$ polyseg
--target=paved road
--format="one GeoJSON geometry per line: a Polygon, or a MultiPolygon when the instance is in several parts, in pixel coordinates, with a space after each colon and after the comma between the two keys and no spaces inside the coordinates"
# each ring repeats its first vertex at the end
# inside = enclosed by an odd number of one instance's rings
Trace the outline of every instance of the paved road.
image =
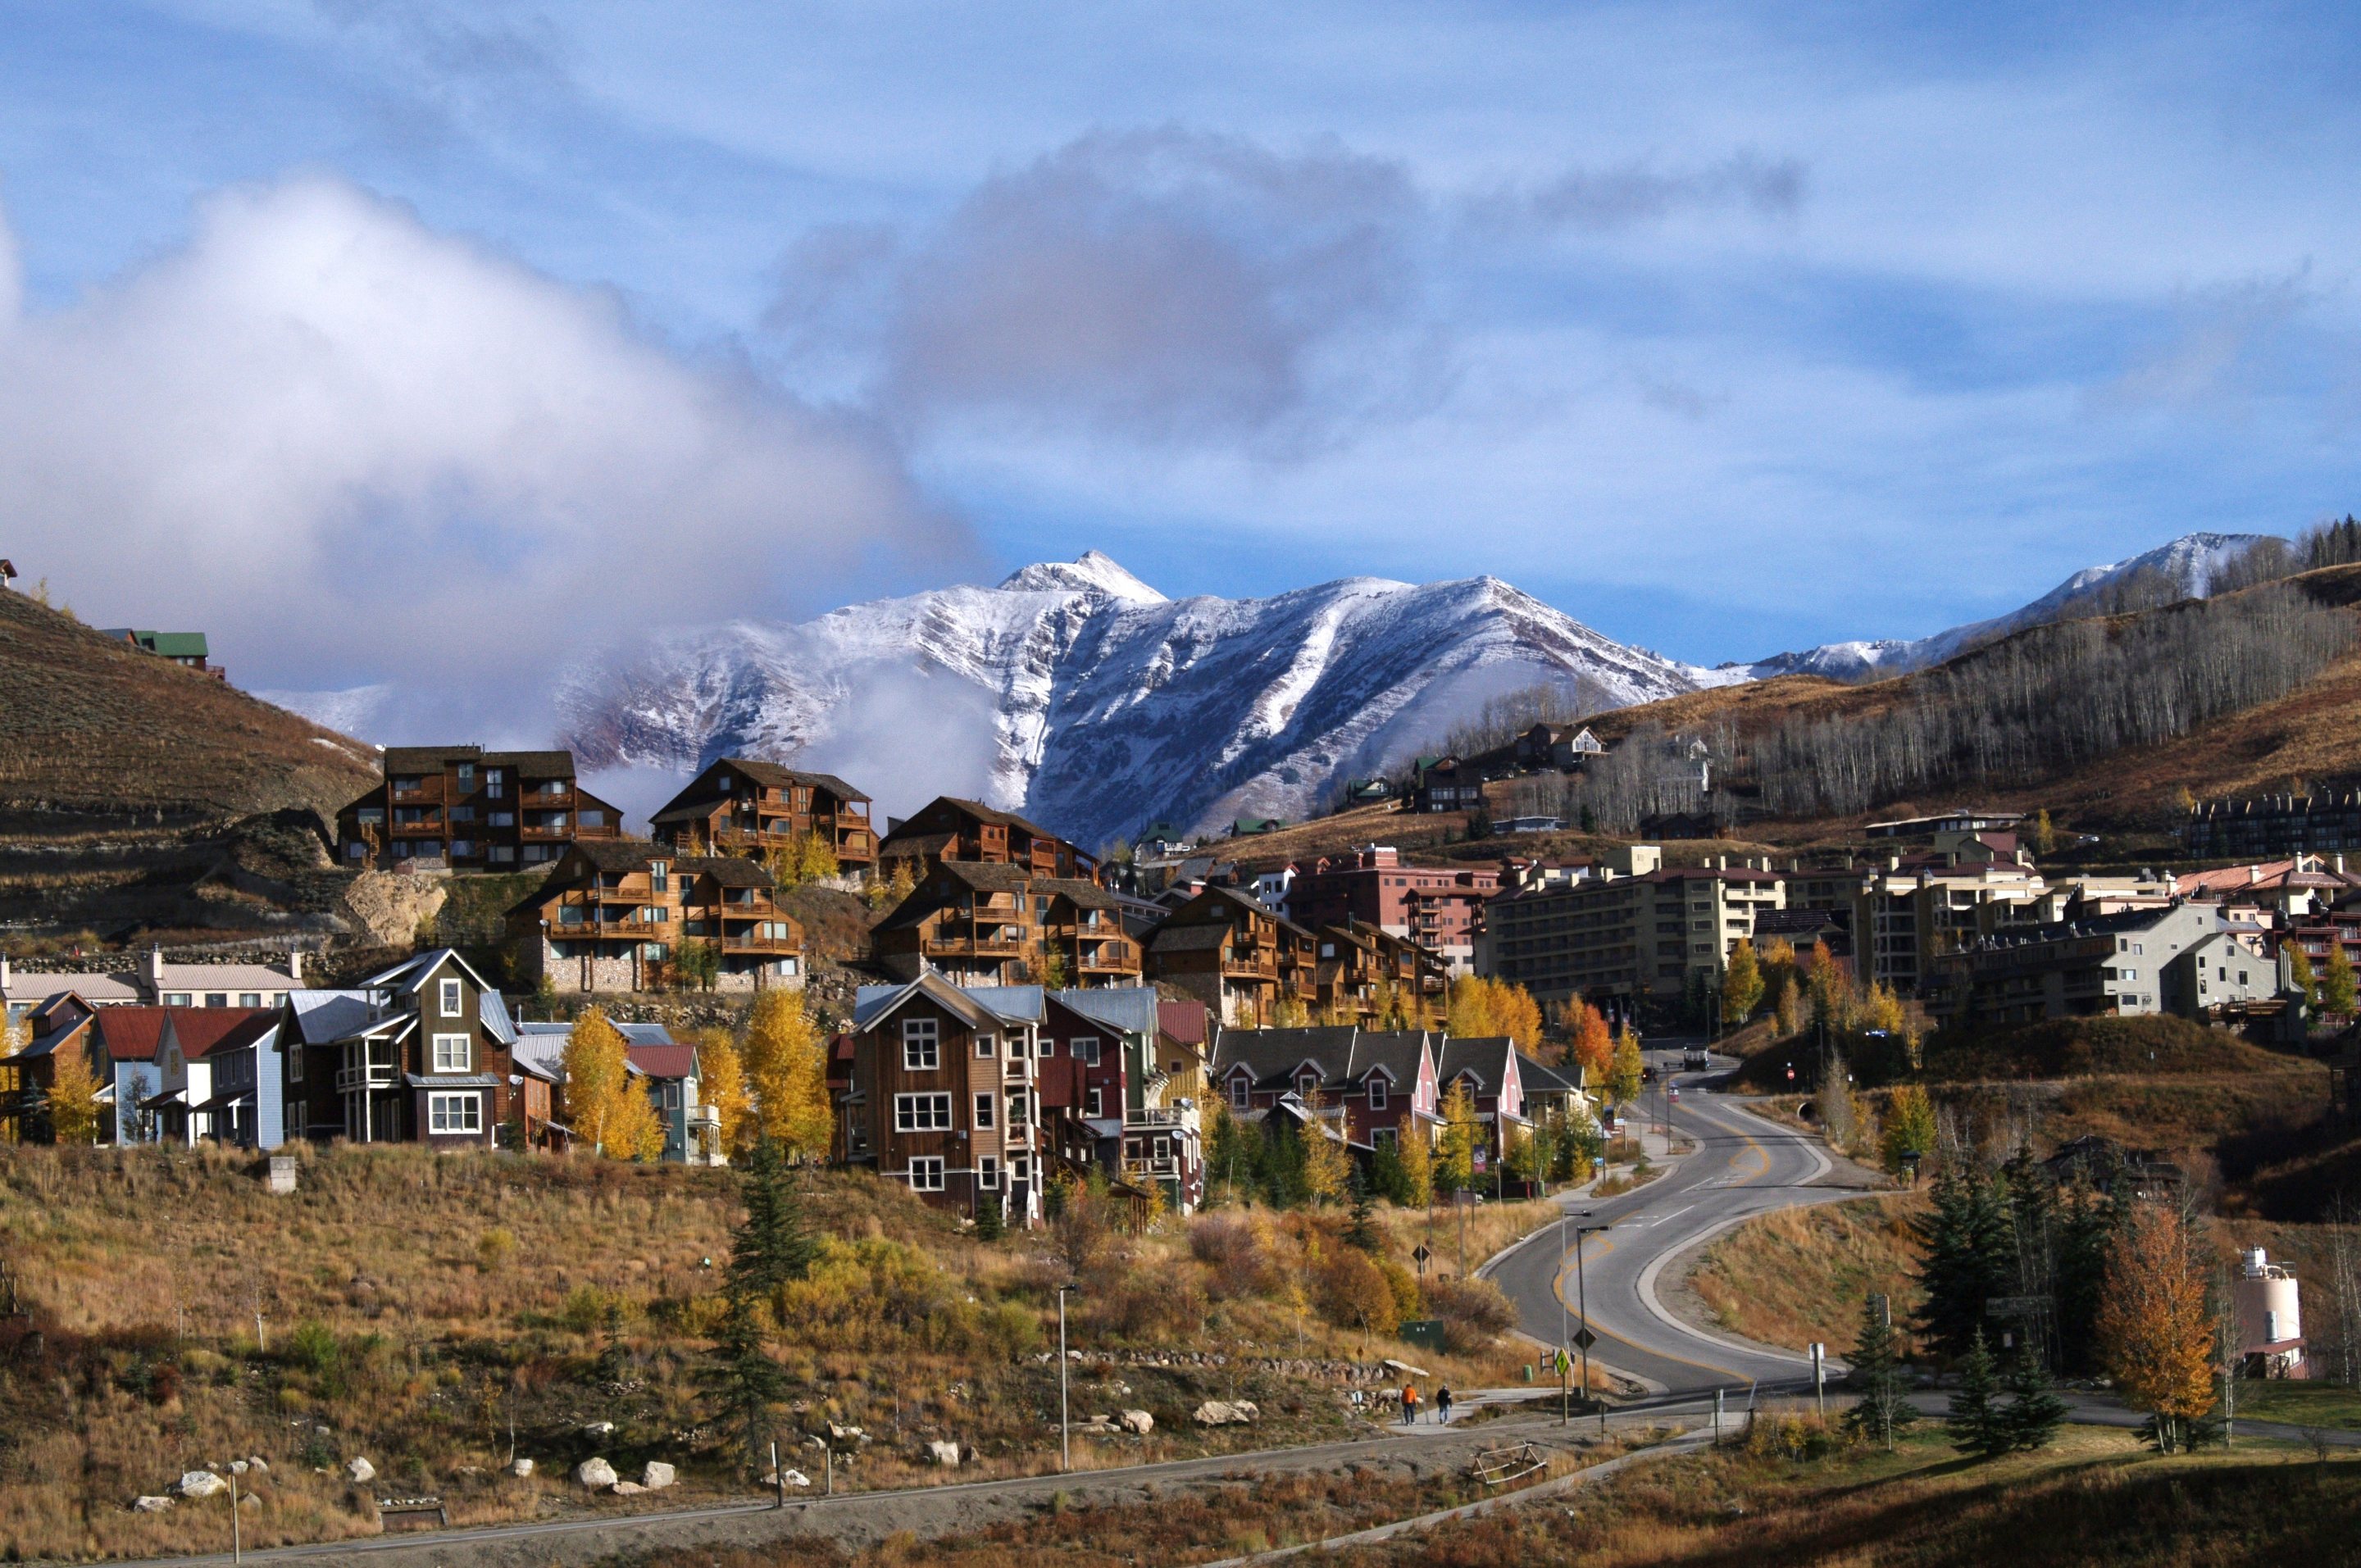
{"type": "Polygon", "coordinates": [[[1809,1384],[1809,1362],[1719,1339],[1675,1319],[1658,1303],[1653,1288],[1672,1258],[1708,1235],[1754,1214],[1857,1194],[1839,1182],[1817,1141],[1752,1113],[1740,1102],[1697,1087],[1710,1075],[1663,1071],[1679,1054],[1656,1054],[1661,1085],[1645,1098],[1653,1113],[1664,1078],[1679,1089],[1670,1119],[1675,1134],[1697,1146],[1663,1176],[1633,1192],[1608,1200],[1567,1199],[1571,1211],[1591,1210],[1593,1218],[1572,1223],[1610,1226],[1583,1242],[1580,1270],[1554,1227],[1495,1263],[1488,1273],[1516,1305],[1523,1332],[1556,1346],[1585,1300],[1596,1343],[1592,1359],[1648,1385],[1654,1394],[1685,1394],[1715,1388],[1782,1390],[1809,1384]]]}

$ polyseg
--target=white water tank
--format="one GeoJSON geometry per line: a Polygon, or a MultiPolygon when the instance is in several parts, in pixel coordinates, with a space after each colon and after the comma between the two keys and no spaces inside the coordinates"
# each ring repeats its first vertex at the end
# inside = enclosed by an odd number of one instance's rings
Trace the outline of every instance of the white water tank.
{"type": "MultiPolygon", "coordinates": [[[[2286,1266],[2269,1264],[2264,1248],[2246,1249],[2235,1285],[2242,1354],[2252,1355],[2269,1346],[2302,1339],[2299,1281],[2286,1266]]],[[[2274,1375],[2285,1375],[2303,1361],[2301,1345],[2272,1355],[2274,1375]]]]}

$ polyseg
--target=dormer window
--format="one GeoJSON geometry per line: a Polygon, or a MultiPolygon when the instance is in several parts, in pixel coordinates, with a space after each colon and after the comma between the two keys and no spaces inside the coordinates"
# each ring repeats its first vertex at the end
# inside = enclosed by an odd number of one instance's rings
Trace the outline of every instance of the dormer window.
{"type": "Polygon", "coordinates": [[[1235,1109],[1244,1111],[1249,1107],[1250,1079],[1245,1072],[1239,1072],[1230,1079],[1228,1086],[1230,1102],[1235,1109]]]}
{"type": "Polygon", "coordinates": [[[1298,1075],[1296,1085],[1298,1094],[1307,1099],[1315,1092],[1318,1085],[1318,1075],[1313,1070],[1306,1069],[1298,1075]]]}
{"type": "Polygon", "coordinates": [[[462,982],[456,979],[445,979],[439,982],[439,1015],[445,1018],[457,1018],[462,1016],[463,998],[462,982]]]}
{"type": "Polygon", "coordinates": [[[1387,1110],[1389,1103],[1388,1084],[1382,1078],[1374,1078],[1368,1082],[1367,1094],[1369,1109],[1374,1112],[1387,1110]]]}

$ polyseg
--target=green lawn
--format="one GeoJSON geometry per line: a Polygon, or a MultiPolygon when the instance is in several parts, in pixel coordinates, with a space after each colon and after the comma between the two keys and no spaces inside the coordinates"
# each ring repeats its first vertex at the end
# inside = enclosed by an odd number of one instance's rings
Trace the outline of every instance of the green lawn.
{"type": "Polygon", "coordinates": [[[2240,1383],[2236,1394],[2236,1415],[2242,1419],[2342,1430],[2361,1430],[2361,1390],[2318,1383],[2281,1381],[2240,1383]]]}

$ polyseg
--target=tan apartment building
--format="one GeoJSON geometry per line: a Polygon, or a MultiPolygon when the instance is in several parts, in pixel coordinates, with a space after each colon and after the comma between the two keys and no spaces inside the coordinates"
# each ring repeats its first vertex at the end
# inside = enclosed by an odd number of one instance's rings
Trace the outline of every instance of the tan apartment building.
{"type": "Polygon", "coordinates": [[[1492,976],[1521,984],[1543,1002],[1583,997],[1666,1002],[1678,1000],[1699,980],[1718,983],[1729,954],[1741,940],[1752,940],[1758,914],[1785,906],[1784,879],[1764,861],[1751,863],[1723,856],[1701,867],[1663,868],[1657,846],[1630,846],[1599,877],[1502,895],[1487,908],[1488,967],[1492,976]]]}

